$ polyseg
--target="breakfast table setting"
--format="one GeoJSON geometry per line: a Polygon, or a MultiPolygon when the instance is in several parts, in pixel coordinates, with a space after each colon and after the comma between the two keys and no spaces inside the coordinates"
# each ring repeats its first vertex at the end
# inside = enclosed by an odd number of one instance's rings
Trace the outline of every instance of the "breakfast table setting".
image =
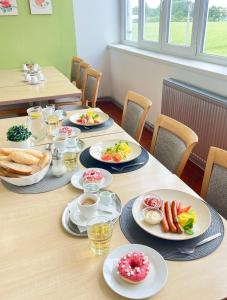
{"type": "Polygon", "coordinates": [[[208,204],[178,177],[172,173],[139,144],[108,116],[98,108],[77,110],[65,113],[47,105],[46,107],[35,107],[29,108],[27,117],[0,119],[0,248],[0,298],[4,299],[126,299],[224,299],[227,295],[227,265],[226,261],[227,243],[225,232],[227,222],[208,204]]]}

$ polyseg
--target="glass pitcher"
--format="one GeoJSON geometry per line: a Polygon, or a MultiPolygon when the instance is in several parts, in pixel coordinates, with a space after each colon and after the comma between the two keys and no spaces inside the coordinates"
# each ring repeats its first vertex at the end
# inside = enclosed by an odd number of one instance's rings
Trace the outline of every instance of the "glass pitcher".
{"type": "Polygon", "coordinates": [[[28,115],[26,124],[29,131],[31,131],[32,135],[33,139],[34,137],[35,142],[38,142],[45,138],[47,133],[47,129],[46,125],[42,111],[42,107],[38,106],[36,106],[28,109],[27,108],[27,113],[28,115]]]}

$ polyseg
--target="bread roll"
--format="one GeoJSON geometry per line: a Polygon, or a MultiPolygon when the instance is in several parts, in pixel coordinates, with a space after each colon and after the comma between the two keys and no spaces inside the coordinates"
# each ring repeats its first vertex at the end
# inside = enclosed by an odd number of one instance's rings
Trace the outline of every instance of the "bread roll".
{"type": "Polygon", "coordinates": [[[25,152],[26,153],[32,155],[37,158],[40,159],[43,157],[43,153],[40,151],[33,149],[28,149],[24,150],[25,152]]]}
{"type": "Polygon", "coordinates": [[[40,160],[38,165],[42,168],[44,168],[48,163],[50,158],[49,153],[45,152],[47,153],[44,153],[44,155],[42,159],[40,160]]]}
{"type": "Polygon", "coordinates": [[[4,155],[8,155],[7,156],[13,151],[15,151],[15,149],[13,148],[0,148],[0,153],[4,155]]]}
{"type": "Polygon", "coordinates": [[[0,154],[0,160],[6,160],[7,161],[11,159],[6,155],[0,154]]]}
{"type": "Polygon", "coordinates": [[[0,167],[8,171],[8,172],[17,174],[22,175],[31,175],[32,171],[32,168],[29,166],[12,162],[4,161],[0,161],[0,167]]]}
{"type": "Polygon", "coordinates": [[[11,160],[17,163],[19,163],[27,165],[38,165],[39,161],[39,159],[30,154],[25,153],[20,151],[13,151],[15,152],[11,152],[9,156],[11,160]]]}

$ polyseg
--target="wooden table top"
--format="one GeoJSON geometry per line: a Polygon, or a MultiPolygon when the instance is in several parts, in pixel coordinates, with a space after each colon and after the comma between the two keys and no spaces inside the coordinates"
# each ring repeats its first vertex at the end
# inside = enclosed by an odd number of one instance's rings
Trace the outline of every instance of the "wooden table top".
{"type": "MultiPolygon", "coordinates": [[[[106,284],[103,278],[102,271],[104,256],[97,257],[93,255],[89,248],[88,238],[79,238],[71,236],[64,231],[61,224],[61,215],[68,202],[78,196],[81,192],[69,184],[57,190],[47,193],[32,195],[17,194],[9,191],[0,183],[0,227],[1,231],[0,238],[0,298],[5,300],[44,299],[61,299],[94,300],[125,299],[112,291],[106,284]]],[[[167,261],[169,275],[165,287],[151,299],[182,299],[186,300],[203,299],[223,299],[227,294],[227,287],[226,283],[227,273],[226,255],[227,251],[227,239],[226,234],[223,241],[218,249],[208,256],[194,261],[182,262],[167,261]]],[[[150,155],[149,162],[139,170],[123,174],[113,174],[113,181],[108,188],[118,194],[124,205],[132,198],[142,193],[155,189],[167,188],[176,189],[196,195],[187,185],[169,171],[154,158],[150,155]]],[[[110,249],[114,249],[128,242],[120,230],[119,221],[114,226],[114,230],[110,249]]],[[[83,139],[87,147],[99,141],[109,140],[113,138],[113,134],[85,137],[90,133],[84,133],[83,139]]],[[[128,134],[123,131],[119,132],[115,131],[114,138],[133,140],[128,134]]],[[[0,137],[3,129],[0,122],[0,137]]],[[[227,223],[224,219],[224,224],[226,229],[227,223]]]]}
{"type": "Polygon", "coordinates": [[[46,79],[45,81],[39,84],[35,85],[30,85],[24,81],[24,76],[22,71],[17,69],[7,70],[0,70],[0,105],[6,105],[20,103],[25,103],[37,101],[53,100],[55,99],[71,97],[81,97],[81,91],[74,85],[69,81],[69,79],[54,67],[43,67],[42,71],[46,79]]]}

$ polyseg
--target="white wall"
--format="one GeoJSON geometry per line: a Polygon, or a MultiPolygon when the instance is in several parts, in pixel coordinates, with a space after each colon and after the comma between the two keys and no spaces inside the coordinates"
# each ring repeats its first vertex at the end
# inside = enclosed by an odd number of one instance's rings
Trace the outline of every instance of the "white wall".
{"type": "Polygon", "coordinates": [[[227,96],[227,81],[208,76],[204,73],[188,70],[177,66],[148,59],[127,53],[115,48],[111,48],[110,50],[111,73],[112,95],[118,102],[122,104],[127,91],[130,89],[150,98],[153,104],[151,110],[148,120],[149,123],[154,124],[157,117],[161,113],[162,83],[163,79],[171,77],[214,92],[222,95],[227,96]]]}
{"type": "Polygon", "coordinates": [[[77,55],[79,56],[89,63],[95,68],[102,71],[103,75],[99,91],[99,96],[111,96],[110,68],[109,59],[109,53],[107,47],[108,44],[113,43],[119,43],[120,25],[120,17],[119,4],[121,0],[74,0],[74,9],[75,23],[77,46],[77,55]]]}

